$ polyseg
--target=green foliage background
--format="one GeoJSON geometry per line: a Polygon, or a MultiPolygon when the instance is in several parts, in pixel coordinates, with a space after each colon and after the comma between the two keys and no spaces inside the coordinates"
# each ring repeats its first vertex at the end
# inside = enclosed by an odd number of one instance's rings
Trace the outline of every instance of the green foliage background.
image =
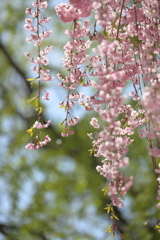
{"type": "MultiPolygon", "coordinates": [[[[100,160],[89,156],[88,150],[92,147],[91,142],[86,134],[93,130],[89,123],[91,116],[85,116],[75,128],[75,134],[69,138],[62,138],[60,134],[60,130],[57,126],[61,120],[57,119],[45,132],[51,136],[52,140],[46,147],[37,151],[28,151],[23,147],[31,140],[25,131],[36,121],[36,113],[33,106],[26,103],[27,99],[34,95],[36,88],[31,89],[25,79],[33,77],[29,66],[23,52],[32,51],[32,46],[24,40],[28,35],[23,28],[25,16],[25,8],[31,6],[32,1],[20,0],[11,1],[9,0],[0,0],[1,11],[0,20],[0,109],[0,140],[1,144],[0,155],[0,239],[5,240],[83,240],[91,239],[96,240],[113,239],[105,231],[106,226],[110,221],[104,210],[105,206],[110,200],[100,191],[108,185],[104,178],[99,175],[95,169],[96,165],[100,164],[100,160]]],[[[125,169],[125,174],[134,176],[134,184],[125,200],[126,206],[124,209],[116,209],[116,214],[120,219],[118,225],[126,240],[137,240],[144,239],[146,240],[159,239],[158,233],[153,229],[155,224],[160,220],[160,212],[155,208],[156,203],[157,187],[150,157],[149,157],[145,146],[146,144],[135,135],[135,142],[130,148],[129,156],[130,158],[130,166],[125,169]]],[[[57,62],[57,56],[63,56],[63,49],[66,39],[64,32],[70,25],[65,25],[61,23],[55,13],[54,5],[62,1],[48,1],[50,6],[46,13],[47,16],[52,16],[52,21],[49,27],[52,27],[54,32],[48,43],[54,45],[54,49],[50,57],[50,69],[53,75],[56,76],[57,72],[63,73],[62,65],[57,62]]],[[[47,118],[56,119],[56,107],[53,99],[53,102],[49,109],[52,112],[44,113],[47,118]]],[[[64,96],[63,91],[57,87],[58,80],[56,78],[50,87],[55,89],[55,97],[57,91],[60,96],[63,101],[64,96]]]]}

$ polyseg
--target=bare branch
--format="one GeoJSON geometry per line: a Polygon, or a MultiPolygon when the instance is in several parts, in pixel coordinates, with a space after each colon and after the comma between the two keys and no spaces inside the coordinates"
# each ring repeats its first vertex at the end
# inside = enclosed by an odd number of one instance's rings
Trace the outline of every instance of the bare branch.
{"type": "Polygon", "coordinates": [[[4,45],[1,41],[0,39],[0,48],[11,65],[17,72],[21,77],[23,79],[29,93],[29,94],[33,92],[32,91],[30,85],[26,80],[26,78],[25,74],[20,68],[16,62],[14,61],[13,60],[10,55],[8,51],[7,51],[5,46],[4,45]]]}

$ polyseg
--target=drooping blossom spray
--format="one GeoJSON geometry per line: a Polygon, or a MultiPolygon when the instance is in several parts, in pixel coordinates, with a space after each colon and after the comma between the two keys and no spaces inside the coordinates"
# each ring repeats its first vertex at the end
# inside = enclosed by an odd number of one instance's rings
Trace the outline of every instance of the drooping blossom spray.
{"type": "Polygon", "coordinates": [[[43,111],[41,102],[44,100],[50,100],[50,92],[46,91],[43,86],[43,82],[50,81],[54,78],[50,75],[49,71],[46,67],[49,63],[49,59],[45,56],[52,50],[53,46],[47,46],[44,39],[49,37],[52,31],[46,28],[44,24],[48,23],[52,17],[46,17],[42,11],[48,7],[47,1],[41,0],[37,0],[36,2],[32,3],[32,7],[26,9],[26,13],[31,16],[30,18],[26,18],[24,28],[31,32],[30,38],[25,39],[29,42],[33,44],[36,48],[33,54],[31,53],[25,53],[25,55],[28,59],[29,62],[34,64],[34,68],[33,66],[32,69],[37,75],[35,78],[27,79],[27,81],[31,81],[31,85],[38,83],[38,87],[37,96],[34,97],[27,100],[28,104],[29,103],[36,100],[37,107],[36,109],[38,118],[31,128],[27,131],[32,136],[32,141],[26,145],[26,149],[35,150],[42,147],[47,144],[51,140],[49,136],[44,136],[42,129],[47,128],[50,124],[51,120],[45,120],[42,115],[43,111]],[[43,91],[44,96],[41,96],[43,91]]]}

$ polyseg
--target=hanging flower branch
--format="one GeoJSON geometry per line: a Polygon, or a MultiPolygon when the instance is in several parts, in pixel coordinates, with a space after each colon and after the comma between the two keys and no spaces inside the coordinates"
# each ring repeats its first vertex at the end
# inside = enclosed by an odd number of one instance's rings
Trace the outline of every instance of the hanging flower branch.
{"type": "MultiPolygon", "coordinates": [[[[96,130],[92,133],[88,133],[89,138],[92,139],[93,147],[89,152],[97,157],[103,156],[102,164],[96,168],[99,173],[108,180],[108,185],[102,190],[110,196],[112,202],[105,208],[111,217],[112,223],[106,231],[112,233],[114,237],[119,231],[115,220],[119,220],[114,211],[114,206],[124,207],[123,199],[133,182],[133,176],[125,177],[120,169],[125,167],[129,164],[129,160],[126,154],[128,150],[128,146],[135,140],[131,138],[137,128],[139,128],[139,136],[147,139],[149,153],[151,157],[158,187],[158,195],[157,200],[160,200],[160,169],[157,160],[160,156],[160,60],[159,56],[160,48],[160,4],[158,0],[145,0],[143,1],[133,0],[132,3],[128,0],[69,0],[69,4],[60,3],[56,8],[57,14],[63,23],[72,22],[72,29],[65,32],[70,39],[64,47],[65,51],[64,66],[67,70],[68,74],[65,78],[59,72],[58,77],[60,81],[59,85],[67,90],[67,95],[60,104],[60,108],[65,109],[66,115],[60,126],[65,126],[61,136],[66,137],[75,133],[71,127],[77,124],[79,117],[75,117],[72,113],[73,107],[78,103],[84,107],[88,111],[95,111],[97,115],[91,119],[90,123],[96,130]],[[78,91],[79,86],[85,87],[92,86],[95,92],[92,96],[86,96],[82,93],[78,91]],[[126,103],[127,97],[122,94],[128,83],[132,84],[132,91],[129,92],[129,100],[132,101],[132,105],[126,103]],[[95,21],[92,27],[88,27],[91,13],[94,17],[95,21]],[[96,48],[92,48],[93,41],[96,48]],[[88,51],[91,47],[93,51],[88,51]]],[[[44,141],[39,140],[42,133],[39,129],[48,127],[50,121],[43,122],[40,95],[41,90],[44,90],[41,85],[41,81],[49,81],[53,78],[49,75],[49,70],[45,69],[43,66],[48,64],[48,60],[45,56],[52,47],[45,47],[42,51],[40,48],[43,43],[43,38],[48,37],[51,32],[42,25],[50,20],[50,18],[45,18],[40,9],[47,7],[47,2],[40,0],[32,5],[37,10],[33,13],[31,8],[25,11],[31,15],[33,19],[26,19],[25,28],[34,32],[27,41],[32,42],[37,48],[37,60],[27,53],[30,62],[35,63],[34,71],[39,75],[35,78],[30,80],[32,84],[37,80],[39,81],[38,96],[28,100],[28,102],[38,99],[38,121],[28,131],[31,135],[35,135],[32,143],[27,144],[26,148],[31,149],[36,149],[42,146],[51,140],[47,135],[44,141]],[[34,26],[35,21],[37,21],[37,25],[34,26]]],[[[45,96],[41,99],[49,101],[49,92],[45,91],[45,96]]],[[[160,209],[160,202],[156,205],[160,209]]],[[[120,232],[120,237],[124,237],[120,232]]]]}
{"type": "Polygon", "coordinates": [[[52,50],[53,46],[46,46],[43,40],[44,38],[48,38],[52,31],[47,29],[44,25],[50,21],[51,17],[45,17],[41,9],[47,9],[48,5],[47,1],[39,0],[33,3],[31,8],[26,8],[26,13],[32,17],[30,18],[26,18],[24,28],[32,32],[31,37],[26,39],[29,43],[33,43],[37,49],[36,54],[26,53],[25,55],[29,60],[30,63],[34,63],[36,65],[31,69],[38,75],[35,78],[27,79],[27,81],[30,81],[32,86],[38,80],[38,91],[37,96],[27,100],[28,104],[29,103],[35,100],[37,105],[36,112],[37,110],[38,120],[34,124],[27,132],[33,137],[32,142],[26,145],[26,149],[34,150],[42,147],[47,144],[51,140],[49,136],[45,136],[40,129],[47,128],[50,124],[51,120],[45,120],[42,115],[43,110],[41,100],[50,100],[50,92],[46,91],[42,85],[42,82],[50,81],[54,78],[49,74],[49,70],[44,67],[49,64],[49,59],[45,56],[52,50]],[[41,96],[43,91],[44,95],[45,96],[41,96]]]}
{"type": "MultiPolygon", "coordinates": [[[[93,149],[89,150],[95,157],[103,156],[102,166],[97,166],[97,171],[108,180],[108,185],[104,191],[111,197],[111,203],[107,208],[107,213],[111,213],[112,223],[106,231],[114,234],[118,231],[114,220],[118,220],[114,213],[113,206],[124,207],[123,198],[133,183],[133,177],[126,178],[119,170],[128,165],[129,159],[125,156],[128,150],[128,146],[134,141],[131,137],[138,126],[144,126],[139,131],[140,137],[146,137],[149,143],[148,147],[152,160],[159,189],[160,187],[159,169],[157,167],[156,158],[160,156],[160,116],[159,112],[160,80],[159,57],[160,43],[159,39],[160,21],[159,4],[158,0],[150,1],[151,0],[139,1],[134,0],[132,4],[127,0],[93,0],[80,0],[69,0],[70,4],[59,4],[56,8],[57,13],[63,22],[72,22],[73,26],[73,30],[67,30],[66,33],[71,39],[65,46],[65,54],[64,65],[70,74],[64,80],[60,74],[57,75],[61,81],[60,86],[70,89],[66,98],[61,104],[67,110],[67,116],[62,123],[66,122],[66,126],[62,136],[67,136],[69,111],[77,102],[70,103],[70,99],[78,99],[80,96],[79,103],[89,111],[97,111],[98,117],[92,118],[90,124],[95,128],[96,132],[87,134],[93,141],[93,149]],[[85,86],[92,86],[96,91],[93,96],[85,96],[76,90],[78,85],[85,86]],[[129,93],[130,98],[133,102],[132,106],[126,103],[126,97],[123,97],[123,91],[126,87],[126,83],[132,83],[133,91],[129,93]],[[93,27],[89,29],[89,21],[80,19],[81,18],[90,16],[91,12],[94,14],[95,22],[93,27]],[[95,40],[98,46],[92,50],[91,56],[87,55],[86,51],[95,40]],[[97,80],[90,80],[94,77],[97,80]]],[[[158,201],[160,194],[158,189],[158,201]]],[[[159,203],[156,207],[160,207],[159,203]]]]}
{"type": "MultiPolygon", "coordinates": [[[[91,41],[82,40],[87,34],[88,21],[87,20],[82,23],[78,22],[78,18],[86,17],[90,15],[92,10],[92,5],[86,4],[84,0],[80,10],[71,5],[65,4],[59,4],[56,8],[57,13],[62,21],[66,23],[67,22],[73,22],[73,30],[67,30],[66,33],[71,39],[64,47],[65,51],[65,59],[61,60],[64,62],[64,67],[67,68],[68,74],[64,79],[61,74],[56,75],[61,81],[59,85],[60,86],[66,89],[68,89],[68,93],[65,99],[60,103],[60,107],[65,109],[66,113],[66,117],[59,126],[65,125],[64,130],[62,134],[63,138],[74,134],[74,131],[70,130],[70,127],[77,124],[79,117],[74,117],[71,113],[72,108],[77,104],[76,100],[81,99],[85,96],[76,90],[79,85],[84,85],[83,77],[86,75],[80,70],[80,66],[87,61],[88,57],[86,53],[90,47],[91,41]]],[[[78,6],[80,5],[80,2],[77,2],[78,6]]]]}

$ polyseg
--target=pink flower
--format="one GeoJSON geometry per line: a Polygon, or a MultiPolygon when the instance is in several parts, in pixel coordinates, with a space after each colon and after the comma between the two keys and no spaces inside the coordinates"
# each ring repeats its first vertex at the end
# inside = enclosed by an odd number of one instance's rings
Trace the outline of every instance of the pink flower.
{"type": "Polygon", "coordinates": [[[45,135],[45,140],[48,142],[52,141],[51,140],[51,138],[47,135],[46,137],[45,135]]]}
{"type": "Polygon", "coordinates": [[[51,30],[47,30],[46,32],[42,32],[39,36],[42,38],[48,38],[49,36],[53,31],[51,30]]]}
{"type": "Polygon", "coordinates": [[[101,165],[100,167],[99,164],[96,168],[97,171],[100,172],[102,171],[101,165]]]}
{"type": "Polygon", "coordinates": [[[48,5],[47,1],[39,0],[37,4],[37,2],[32,4],[33,7],[37,7],[43,9],[48,7],[48,5]]]}
{"type": "Polygon", "coordinates": [[[92,133],[87,133],[87,134],[91,140],[92,139],[93,139],[92,133]]]}
{"type": "Polygon", "coordinates": [[[72,126],[76,125],[79,119],[78,115],[77,117],[71,118],[67,121],[67,125],[72,126]]]}
{"type": "Polygon", "coordinates": [[[137,94],[132,93],[134,92],[129,92],[129,96],[131,96],[134,101],[139,101],[140,99],[137,95],[137,94]]]}
{"type": "Polygon", "coordinates": [[[32,19],[28,18],[26,18],[25,20],[25,24],[26,23],[31,25],[33,21],[32,19]]]}
{"type": "Polygon", "coordinates": [[[33,128],[41,129],[46,128],[50,125],[51,121],[52,120],[49,120],[45,123],[47,124],[43,124],[40,122],[36,121],[33,126],[33,128]]]}
{"type": "Polygon", "coordinates": [[[47,17],[49,18],[44,18],[39,20],[40,25],[41,24],[48,23],[50,21],[51,17],[47,17]]]}
{"type": "Polygon", "coordinates": [[[42,99],[45,100],[50,100],[49,95],[50,97],[50,92],[45,92],[45,98],[43,95],[42,99]]]}
{"type": "Polygon", "coordinates": [[[64,137],[68,137],[68,133],[64,132],[60,134],[64,137]]]}
{"type": "Polygon", "coordinates": [[[43,56],[49,54],[47,53],[53,49],[53,46],[48,46],[44,48],[43,51],[40,52],[40,55],[43,56]]]}
{"type": "Polygon", "coordinates": [[[95,128],[99,128],[98,120],[96,118],[92,118],[90,122],[91,125],[95,128]]]}
{"type": "Polygon", "coordinates": [[[31,34],[31,38],[30,39],[34,41],[39,39],[38,35],[36,34],[31,34]]]}
{"type": "Polygon", "coordinates": [[[47,57],[43,56],[40,57],[39,58],[38,56],[37,61],[38,59],[37,64],[41,64],[48,65],[49,61],[49,59],[47,57]]]}
{"type": "Polygon", "coordinates": [[[69,134],[72,135],[74,134],[74,131],[70,131],[69,134]]]}
{"type": "Polygon", "coordinates": [[[29,143],[24,147],[27,149],[31,150],[35,150],[36,148],[36,147],[33,143],[29,143]]]}
{"type": "Polygon", "coordinates": [[[53,77],[46,73],[44,73],[40,79],[40,81],[50,81],[54,78],[53,77]]]}
{"type": "Polygon", "coordinates": [[[25,53],[24,55],[29,59],[31,57],[30,54],[31,53],[25,53]]]}
{"type": "Polygon", "coordinates": [[[35,43],[34,46],[36,46],[36,47],[42,44],[42,39],[38,39],[35,43]]]}
{"type": "MultiPolygon", "coordinates": [[[[57,5],[55,9],[57,14],[64,23],[71,22],[80,18],[81,17],[86,17],[90,15],[92,11],[92,5],[88,3],[86,4],[84,8],[81,9],[83,10],[78,9],[75,7],[71,5],[64,3],[60,3],[62,4],[57,5]]],[[[80,4],[77,5],[80,6],[80,4]]],[[[82,0],[81,1],[82,3],[82,0]]]]}
{"type": "Polygon", "coordinates": [[[89,3],[91,6],[91,4],[90,0],[69,0],[70,5],[71,4],[76,8],[81,8],[79,9],[85,8],[83,7],[87,4],[85,3],[89,3]]]}
{"type": "Polygon", "coordinates": [[[26,13],[30,15],[32,15],[32,9],[30,8],[26,8],[26,13]]]}

